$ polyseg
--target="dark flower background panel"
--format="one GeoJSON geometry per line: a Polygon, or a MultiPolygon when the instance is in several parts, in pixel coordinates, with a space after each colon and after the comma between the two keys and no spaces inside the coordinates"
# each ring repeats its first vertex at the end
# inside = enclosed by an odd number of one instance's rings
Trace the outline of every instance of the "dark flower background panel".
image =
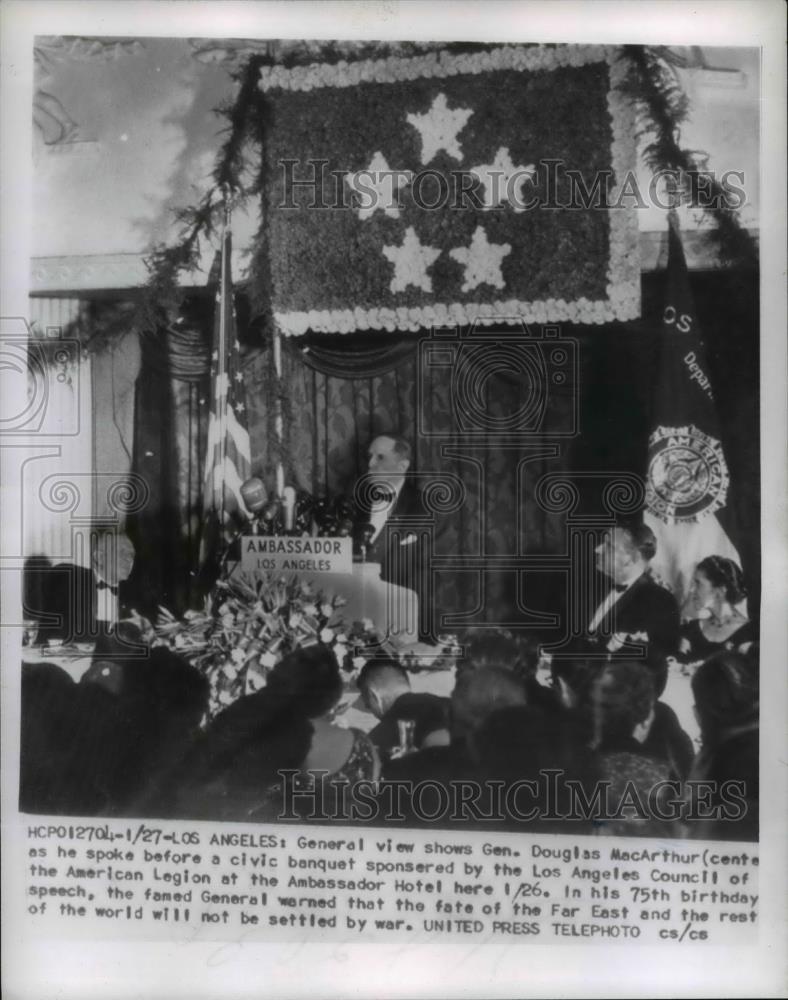
{"type": "Polygon", "coordinates": [[[274,312],[414,306],[432,302],[606,298],[610,219],[605,211],[560,210],[554,206],[569,203],[571,192],[566,170],[579,170],[589,190],[599,172],[610,169],[611,124],[607,101],[609,81],[605,62],[544,72],[501,72],[386,84],[367,83],[347,88],[319,88],[307,93],[273,91],[266,95],[269,111],[267,154],[269,240],[274,312]],[[375,153],[381,152],[391,170],[422,170],[420,135],[405,116],[426,113],[440,93],[447,94],[449,109],[470,107],[474,113],[459,133],[460,161],[440,150],[426,166],[434,174],[421,184],[416,202],[412,188],[402,188],[398,219],[379,210],[363,220],[349,204],[344,174],[368,169],[375,153]],[[548,159],[562,163],[554,178],[538,169],[533,184],[526,182],[521,194],[550,209],[516,212],[510,205],[488,211],[474,211],[469,196],[454,195],[462,187],[478,196],[482,185],[468,173],[471,168],[492,163],[501,147],[507,149],[514,165],[522,168],[548,159]],[[411,285],[396,294],[389,289],[394,267],[382,254],[383,245],[401,245],[406,229],[413,226],[422,244],[444,249],[429,272],[433,277],[432,294],[411,285]],[[486,283],[463,292],[464,267],[448,255],[449,248],[467,247],[478,224],[483,226],[491,243],[509,243],[512,249],[502,262],[503,290],[486,283]],[[290,187],[285,177],[303,180],[317,175],[317,187],[290,187]],[[311,161],[326,160],[325,168],[312,168],[311,161]],[[282,160],[297,160],[294,167],[283,168],[282,160]],[[422,206],[437,203],[441,206],[433,211],[422,206]]]}

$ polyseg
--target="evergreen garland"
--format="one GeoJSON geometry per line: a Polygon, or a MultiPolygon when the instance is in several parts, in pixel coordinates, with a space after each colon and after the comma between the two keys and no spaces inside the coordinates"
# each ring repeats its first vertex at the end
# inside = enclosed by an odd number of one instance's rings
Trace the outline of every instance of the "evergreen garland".
{"type": "Polygon", "coordinates": [[[637,138],[650,138],[644,149],[644,159],[652,172],[675,171],[683,185],[683,196],[692,205],[710,214],[715,226],[708,234],[717,242],[720,260],[726,264],[747,269],[758,268],[758,256],[756,244],[749,232],[741,224],[736,210],[728,205],[727,193],[715,177],[708,175],[708,204],[693,205],[689,177],[700,172],[707,157],[702,151],[683,149],[679,142],[680,128],[689,115],[690,103],[665,58],[664,49],[644,46],[628,46],[623,49],[630,68],[627,88],[639,111],[641,124],[637,138]]]}

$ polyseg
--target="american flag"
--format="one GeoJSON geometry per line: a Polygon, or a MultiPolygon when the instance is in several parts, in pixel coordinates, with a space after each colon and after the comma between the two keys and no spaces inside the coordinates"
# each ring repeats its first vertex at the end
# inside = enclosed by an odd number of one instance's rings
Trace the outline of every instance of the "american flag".
{"type": "MultiPolygon", "coordinates": [[[[225,544],[232,538],[234,515],[245,510],[240,490],[242,484],[250,475],[250,442],[247,424],[246,393],[236,328],[231,275],[231,234],[228,226],[222,238],[220,282],[216,297],[216,307],[211,360],[211,402],[204,472],[203,505],[206,525],[218,525],[225,544]]],[[[207,558],[206,541],[214,532],[204,531],[201,562],[207,558]]]]}

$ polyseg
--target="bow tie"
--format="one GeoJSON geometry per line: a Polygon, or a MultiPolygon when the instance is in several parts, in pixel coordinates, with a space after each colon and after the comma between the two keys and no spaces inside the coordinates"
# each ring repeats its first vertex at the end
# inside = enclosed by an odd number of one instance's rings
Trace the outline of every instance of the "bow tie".
{"type": "Polygon", "coordinates": [[[97,591],[105,590],[109,590],[112,594],[117,594],[118,590],[118,586],[113,586],[102,580],[98,580],[96,584],[97,591]]]}

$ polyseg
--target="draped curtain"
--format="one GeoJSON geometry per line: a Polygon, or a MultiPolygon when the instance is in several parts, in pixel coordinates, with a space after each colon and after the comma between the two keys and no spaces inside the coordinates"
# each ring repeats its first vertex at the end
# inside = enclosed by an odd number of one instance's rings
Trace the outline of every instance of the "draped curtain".
{"type": "MultiPolygon", "coordinates": [[[[560,555],[566,551],[569,513],[546,509],[536,484],[547,474],[575,483],[581,496],[580,509],[593,514],[599,510],[598,482],[583,478],[583,473],[643,475],[649,425],[648,404],[658,340],[647,321],[639,324],[565,328],[564,335],[577,341],[577,380],[547,392],[540,432],[525,442],[493,428],[471,437],[457,425],[450,379],[438,369],[419,383],[418,337],[326,336],[283,342],[283,381],[285,388],[284,454],[286,481],[313,494],[350,494],[357,475],[366,469],[366,449],[371,438],[382,431],[398,430],[414,445],[413,470],[457,477],[466,491],[459,508],[438,518],[437,555],[486,560],[485,599],[478,568],[446,568],[440,573],[438,599],[440,610],[475,621],[529,619],[517,602],[526,606],[547,613],[562,604],[566,582],[560,573],[532,572],[519,579],[509,570],[495,565],[495,558],[515,553],[560,555]],[[575,436],[554,437],[567,426],[573,399],[579,410],[575,436]],[[417,423],[420,411],[428,428],[443,434],[429,437],[417,423]]],[[[197,582],[208,389],[208,347],[213,308],[202,299],[189,323],[143,338],[141,371],[135,397],[134,470],[145,477],[151,496],[145,509],[128,522],[140,558],[137,562],[138,590],[153,607],[160,602],[180,611],[199,600],[197,582]]],[[[749,586],[751,614],[757,612],[760,562],[758,295],[757,277],[693,273],[693,287],[706,342],[732,484],[730,498],[741,530],[737,540],[749,586]]],[[[247,347],[245,364],[253,470],[273,492],[278,451],[274,446],[271,350],[258,345],[247,347]]],[[[522,378],[503,370],[484,384],[482,404],[494,416],[515,413],[530,389],[522,378]]],[[[663,275],[644,278],[644,316],[658,316],[662,301],[663,275]]]]}
{"type": "Polygon", "coordinates": [[[133,468],[147,483],[150,498],[144,510],[129,518],[128,531],[137,551],[131,585],[139,610],[155,615],[160,604],[180,613],[201,599],[199,580],[199,547],[202,524],[202,485],[208,417],[209,314],[206,322],[186,323],[146,333],[141,338],[141,369],[136,383],[133,468]]]}
{"type": "MultiPolygon", "coordinates": [[[[284,343],[283,381],[289,391],[284,424],[285,481],[314,495],[352,494],[354,482],[366,469],[366,452],[371,439],[385,431],[402,434],[413,446],[411,469],[422,488],[434,480],[460,485],[461,494],[452,498],[452,511],[436,515],[436,556],[490,557],[511,555],[519,551],[550,552],[561,546],[562,526],[556,515],[543,510],[534,500],[535,485],[544,473],[566,470],[566,449],[544,445],[538,436],[525,445],[511,435],[480,426],[467,436],[456,426],[451,381],[445,370],[426,371],[419,363],[417,338],[402,338],[377,349],[359,339],[321,337],[321,345],[284,343]]],[[[445,626],[517,618],[515,605],[518,581],[512,570],[445,567],[437,579],[436,607],[453,618],[445,626]]],[[[271,490],[275,481],[275,452],[269,447],[274,420],[270,394],[253,391],[249,400],[253,469],[271,490]]],[[[497,378],[486,385],[484,404],[489,414],[505,415],[522,407],[523,385],[516,379],[497,378]]],[[[571,388],[548,399],[543,430],[559,425],[570,402],[571,388]]],[[[246,385],[264,385],[271,362],[270,351],[260,351],[250,362],[246,385]]]]}

